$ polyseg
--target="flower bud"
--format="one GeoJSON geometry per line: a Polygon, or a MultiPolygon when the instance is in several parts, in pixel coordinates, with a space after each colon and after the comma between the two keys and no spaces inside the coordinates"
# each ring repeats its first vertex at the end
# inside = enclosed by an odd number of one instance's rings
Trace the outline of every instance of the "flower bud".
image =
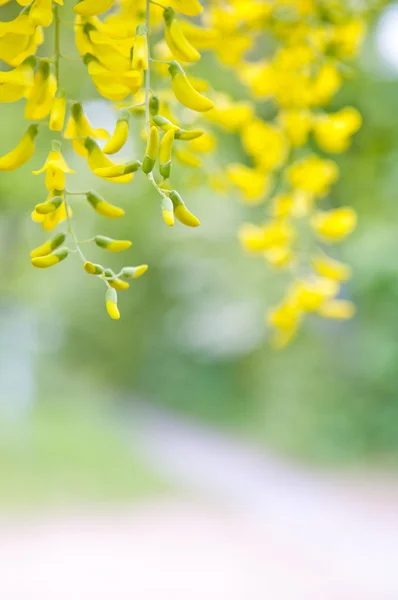
{"type": "Polygon", "coordinates": [[[99,264],[95,264],[87,260],[84,264],[84,270],[89,274],[96,275],[100,275],[104,272],[104,268],[100,265],[99,264]]]}
{"type": "Polygon", "coordinates": [[[112,269],[108,268],[106,270],[105,268],[103,275],[108,279],[115,278],[116,276],[112,269]]]}
{"type": "Polygon", "coordinates": [[[148,265],[143,264],[145,265],[141,265],[134,267],[124,267],[121,271],[121,275],[127,279],[135,279],[139,277],[144,274],[147,270],[148,269],[148,265]]]}
{"type": "Polygon", "coordinates": [[[174,94],[181,104],[197,112],[205,112],[211,110],[214,106],[213,102],[195,90],[189,81],[184,71],[179,63],[173,60],[168,69],[172,79],[172,87],[174,94]]]}
{"type": "Polygon", "coordinates": [[[202,136],[203,136],[204,132],[203,130],[190,130],[179,129],[175,134],[175,138],[179,140],[188,141],[190,141],[198,138],[202,136]]]}
{"type": "Polygon", "coordinates": [[[192,227],[196,227],[200,225],[200,221],[187,209],[181,197],[178,192],[174,190],[169,195],[174,207],[174,214],[177,219],[182,223],[187,226],[192,227]]]}
{"type": "Polygon", "coordinates": [[[170,178],[171,168],[171,155],[174,138],[174,132],[171,128],[170,130],[166,132],[161,141],[159,151],[159,171],[162,176],[166,179],[170,178]]]}
{"type": "Polygon", "coordinates": [[[154,166],[156,159],[158,151],[159,139],[159,134],[158,130],[156,126],[152,126],[150,129],[150,133],[147,145],[146,152],[142,165],[142,169],[144,173],[149,174],[152,170],[154,166]]]}
{"type": "Polygon", "coordinates": [[[107,202],[98,194],[95,192],[91,191],[86,193],[86,197],[88,201],[92,206],[96,212],[107,218],[118,218],[124,215],[124,210],[118,207],[107,202]]]}
{"type": "Polygon", "coordinates": [[[120,318],[120,315],[117,304],[117,295],[116,290],[112,288],[108,288],[105,298],[106,305],[106,309],[109,315],[112,319],[117,320],[120,318]]]}
{"type": "Polygon", "coordinates": [[[164,222],[169,226],[173,226],[174,224],[174,208],[173,203],[169,197],[164,197],[161,203],[161,209],[164,222]]]}
{"type": "Polygon", "coordinates": [[[166,132],[171,129],[176,132],[180,130],[180,128],[165,117],[161,115],[157,115],[153,117],[152,121],[161,129],[166,132]]]}
{"type": "Polygon", "coordinates": [[[118,278],[114,278],[116,279],[109,280],[108,282],[110,286],[114,289],[118,291],[123,291],[129,288],[130,287],[129,283],[118,278]]]}
{"type": "Polygon", "coordinates": [[[159,98],[156,95],[152,95],[149,101],[149,110],[150,114],[154,117],[154,116],[158,115],[160,104],[159,98]]]}
{"type": "Polygon", "coordinates": [[[31,259],[32,265],[38,268],[47,268],[55,265],[65,259],[68,255],[68,248],[61,248],[50,254],[43,256],[35,257],[31,259]]]}
{"type": "Polygon", "coordinates": [[[60,196],[53,196],[49,201],[42,203],[38,204],[35,206],[35,210],[38,214],[45,215],[54,211],[61,206],[65,199],[60,196]]]}
{"type": "Polygon", "coordinates": [[[132,242],[128,240],[114,240],[111,238],[105,236],[97,235],[94,239],[95,243],[100,247],[114,252],[119,252],[127,249],[131,246],[132,242]]]}
{"type": "Polygon", "coordinates": [[[42,257],[48,255],[58,248],[65,241],[66,235],[59,233],[49,240],[40,246],[33,250],[32,250],[30,254],[31,258],[42,257]]]}
{"type": "Polygon", "coordinates": [[[112,135],[105,145],[103,149],[105,154],[114,154],[120,150],[125,144],[128,138],[129,130],[129,113],[127,109],[121,109],[118,117],[115,129],[112,135]]]}
{"type": "Polygon", "coordinates": [[[94,174],[99,175],[97,176],[108,178],[110,179],[135,172],[141,167],[142,163],[137,160],[126,163],[120,164],[116,164],[111,166],[98,168],[94,169],[94,174]]]}

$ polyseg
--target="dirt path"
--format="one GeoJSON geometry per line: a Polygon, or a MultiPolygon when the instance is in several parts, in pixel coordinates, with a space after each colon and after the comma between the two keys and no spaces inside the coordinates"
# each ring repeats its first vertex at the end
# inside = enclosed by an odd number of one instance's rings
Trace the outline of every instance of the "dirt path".
{"type": "Polygon", "coordinates": [[[134,415],[136,433],[141,439],[143,451],[162,472],[191,492],[178,499],[163,499],[130,507],[109,507],[105,509],[86,509],[0,522],[0,598],[6,600],[357,600],[398,600],[398,493],[395,485],[345,476],[320,475],[255,452],[219,435],[165,415],[145,409],[134,415]]]}

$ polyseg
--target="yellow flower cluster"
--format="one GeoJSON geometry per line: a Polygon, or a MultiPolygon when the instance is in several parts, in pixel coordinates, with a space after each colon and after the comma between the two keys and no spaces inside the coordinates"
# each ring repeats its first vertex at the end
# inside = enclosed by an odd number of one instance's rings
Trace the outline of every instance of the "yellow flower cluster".
{"type": "MultiPolygon", "coordinates": [[[[267,321],[274,331],[276,344],[281,347],[293,338],[306,312],[315,312],[329,318],[349,318],[354,306],[338,297],[342,282],[349,278],[349,268],[326,254],[319,245],[340,241],[354,229],[357,217],[351,207],[327,208],[326,199],[339,174],[337,165],[322,153],[344,153],[361,124],[361,115],[351,106],[329,113],[326,107],[342,85],[347,60],[356,55],[365,32],[365,16],[346,6],[345,0],[209,0],[203,7],[199,0],[92,0],[79,0],[73,5],[75,46],[97,93],[114,104],[119,116],[113,133],[92,126],[81,103],[61,87],[63,55],[60,46],[60,28],[69,24],[62,19],[63,0],[15,0],[23,9],[13,21],[0,22],[0,58],[13,68],[0,72],[0,102],[13,102],[25,97],[24,117],[30,123],[16,147],[0,159],[0,170],[12,170],[27,162],[34,154],[39,125],[46,125],[55,135],[45,164],[33,174],[44,174],[48,198],[34,208],[31,218],[49,232],[66,221],[66,231],[59,232],[31,253],[32,265],[40,268],[54,266],[73,252],[80,257],[85,272],[101,279],[106,285],[106,308],[111,318],[118,320],[117,291],[129,288],[128,280],[144,274],[148,266],[124,267],[117,273],[87,259],[75,231],[71,205],[75,195],[86,197],[87,205],[106,218],[120,218],[125,212],[90,190],[75,192],[68,187],[74,171],[69,168],[62,154],[61,142],[69,144],[98,178],[117,184],[129,184],[136,175],[145,177],[159,194],[161,214],[166,225],[173,226],[176,220],[192,228],[200,224],[171,182],[174,160],[189,169],[202,169],[200,181],[206,180],[215,191],[238,189],[246,203],[257,204],[267,200],[267,217],[263,226],[244,224],[239,238],[247,251],[262,254],[271,266],[286,269],[293,277],[284,300],[267,314],[267,321]],[[212,52],[218,66],[234,72],[248,92],[238,101],[221,92],[215,92],[208,81],[191,75],[189,69],[199,61],[203,52],[212,52]],[[216,130],[239,137],[248,161],[233,161],[219,169],[214,158],[217,145],[216,130]],[[142,136],[145,145],[140,156],[121,163],[110,158],[126,145],[131,135],[131,119],[143,119],[142,136]],[[44,40],[55,49],[52,58],[38,58],[35,53],[44,40]],[[263,118],[262,101],[273,103],[272,120],[263,118]],[[263,58],[265,46],[274,50],[263,58]]],[[[128,250],[131,242],[98,235],[87,242],[110,251],[128,250]]]]}
{"type": "Polygon", "coordinates": [[[23,9],[14,20],[0,23],[0,58],[14,68],[0,72],[0,102],[12,102],[25,98],[24,118],[31,122],[15,148],[0,158],[0,171],[16,169],[32,158],[40,125],[47,126],[57,137],[52,140],[48,156],[42,168],[32,171],[36,175],[44,174],[48,195],[46,200],[36,205],[32,213],[33,221],[41,224],[45,231],[52,231],[66,221],[66,230],[59,232],[30,253],[33,267],[44,268],[54,266],[75,252],[80,258],[85,272],[101,279],[106,285],[106,309],[111,319],[120,319],[116,292],[129,288],[128,280],[140,277],[147,269],[147,265],[124,267],[117,273],[86,258],[81,245],[87,242],[116,253],[132,246],[129,240],[114,240],[101,234],[81,243],[74,232],[71,202],[74,196],[84,196],[89,206],[102,216],[111,219],[123,216],[124,210],[110,203],[93,190],[76,192],[69,189],[69,178],[74,172],[67,164],[62,153],[62,142],[67,141],[96,176],[113,183],[129,184],[138,170],[144,174],[160,195],[160,206],[164,221],[169,226],[173,226],[176,219],[186,226],[196,227],[201,223],[188,209],[180,194],[170,183],[172,160],[174,156],[182,163],[197,166],[200,162],[198,156],[213,149],[214,138],[203,130],[181,128],[169,107],[171,92],[173,102],[200,114],[213,109],[213,102],[189,79],[180,63],[193,63],[200,59],[199,51],[190,43],[183,29],[191,26],[188,20],[180,21],[179,15],[196,16],[204,10],[198,0],[171,0],[167,7],[151,0],[80,0],[72,7],[75,14],[74,27],[76,47],[94,85],[101,96],[113,102],[119,112],[113,133],[92,126],[80,102],[69,98],[67,91],[61,87],[63,53],[60,47],[63,0],[17,0],[23,9]],[[146,148],[142,156],[117,164],[110,157],[124,147],[130,137],[130,119],[144,115],[146,148]],[[170,54],[169,60],[156,63],[159,67],[166,66],[168,87],[159,96],[154,93],[150,80],[151,68],[157,61],[151,57],[151,30],[162,39],[170,54]],[[54,47],[54,57],[36,58],[36,51],[45,39],[54,47]],[[42,31],[51,26],[49,36],[42,31]]]}
{"type": "Polygon", "coordinates": [[[342,283],[350,277],[350,268],[329,256],[326,246],[345,239],[356,227],[356,214],[350,206],[334,208],[327,202],[331,186],[340,178],[337,163],[324,155],[344,152],[350,147],[352,137],[361,127],[361,114],[353,107],[344,107],[332,113],[326,109],[342,85],[347,68],[346,62],[357,54],[366,30],[364,7],[354,7],[344,1],[280,0],[265,2],[230,0],[227,17],[216,5],[210,11],[210,23],[222,30],[221,45],[216,50],[221,61],[229,65],[248,90],[251,102],[234,103],[225,96],[209,114],[213,123],[228,131],[239,133],[243,148],[248,158],[247,162],[229,164],[224,171],[245,202],[251,204],[267,203],[263,225],[244,224],[240,232],[241,243],[246,252],[263,256],[270,267],[283,270],[289,281],[286,293],[277,306],[269,309],[266,316],[275,347],[283,347],[294,338],[306,314],[313,313],[332,319],[347,319],[354,314],[354,304],[340,297],[342,283]],[[272,119],[261,118],[262,110],[253,110],[253,102],[266,101],[271,108],[272,119]],[[273,50],[265,57],[257,49],[265,46],[273,50]],[[231,46],[235,48],[233,60],[228,52],[231,46]],[[261,46],[266,34],[269,43],[261,46]]]}

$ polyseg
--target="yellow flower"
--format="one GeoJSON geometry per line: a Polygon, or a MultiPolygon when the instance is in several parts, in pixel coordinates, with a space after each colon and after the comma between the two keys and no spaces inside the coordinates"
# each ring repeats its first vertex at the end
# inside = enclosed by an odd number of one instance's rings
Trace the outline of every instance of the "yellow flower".
{"type": "Polygon", "coordinates": [[[247,34],[235,33],[221,38],[217,47],[216,48],[216,54],[219,60],[224,64],[231,67],[235,65],[241,61],[245,53],[252,45],[252,41],[247,34]]]}
{"type": "MultiPolygon", "coordinates": [[[[189,227],[196,227],[200,226],[200,222],[198,218],[189,211],[186,207],[181,197],[177,191],[174,190],[169,193],[169,198],[172,202],[173,206],[174,216],[183,224],[189,227]]],[[[166,223],[169,225],[172,223],[166,223]]]]}
{"type": "Polygon", "coordinates": [[[30,125],[29,127],[20,140],[15,148],[5,155],[0,157],[0,171],[4,171],[13,170],[28,162],[33,155],[35,148],[35,140],[38,133],[38,125],[30,125]]]}
{"type": "Polygon", "coordinates": [[[202,165],[202,160],[193,153],[188,150],[182,149],[174,149],[173,154],[179,163],[189,167],[196,168],[200,168],[202,165]]]}
{"type": "Polygon", "coordinates": [[[203,10],[203,8],[199,0],[168,0],[167,6],[170,6],[177,11],[185,15],[190,16],[196,16],[200,14],[203,10]]]}
{"type": "Polygon", "coordinates": [[[84,269],[88,274],[97,275],[101,275],[104,271],[104,267],[103,269],[102,265],[96,264],[89,261],[84,262],[84,269]]]}
{"type": "Polygon", "coordinates": [[[323,253],[319,253],[312,258],[312,264],[316,272],[320,275],[326,277],[330,279],[334,279],[338,281],[343,281],[348,280],[351,276],[351,268],[346,264],[336,260],[330,257],[323,253]]]}
{"type": "Polygon", "coordinates": [[[74,12],[79,15],[84,16],[91,16],[98,15],[102,13],[107,11],[114,4],[115,0],[79,0],[73,7],[74,12]]]}
{"type": "Polygon", "coordinates": [[[279,305],[269,310],[266,315],[266,321],[273,331],[272,344],[276,349],[282,349],[293,340],[297,332],[302,319],[302,312],[294,299],[288,297],[282,301],[279,305]]]}
{"type": "Polygon", "coordinates": [[[309,192],[317,196],[323,196],[327,194],[332,184],[338,179],[339,173],[337,165],[333,162],[329,160],[323,160],[315,155],[311,155],[295,163],[288,169],[288,178],[292,186],[306,192],[309,192]]]}
{"type": "Polygon", "coordinates": [[[180,23],[183,33],[188,40],[195,48],[203,50],[214,49],[220,38],[220,32],[214,28],[203,28],[186,20],[185,20],[180,23]]]}
{"type": "Polygon", "coordinates": [[[93,48],[84,26],[87,23],[94,24],[93,21],[94,19],[87,18],[77,15],[74,22],[75,40],[75,44],[79,52],[82,56],[93,53],[93,48]]]}
{"type": "MultiPolygon", "coordinates": [[[[31,21],[36,25],[47,27],[52,24],[53,17],[53,0],[34,0],[31,5],[28,16],[31,21]]],[[[58,5],[63,5],[63,0],[54,0],[58,5]]]]}
{"type": "Polygon", "coordinates": [[[132,69],[137,70],[148,70],[148,59],[149,61],[148,53],[147,34],[147,30],[145,25],[141,24],[137,26],[135,42],[134,41],[132,64],[132,69]]]}
{"type": "Polygon", "coordinates": [[[123,147],[126,142],[128,138],[129,130],[129,114],[126,109],[122,109],[119,114],[115,129],[112,135],[104,147],[104,153],[109,154],[113,154],[119,151],[123,147]]]}
{"type": "Polygon", "coordinates": [[[345,23],[339,24],[332,27],[330,43],[331,43],[334,53],[341,58],[350,58],[356,55],[363,41],[366,31],[366,25],[363,19],[358,18],[356,19],[352,19],[345,23]]]}
{"type": "MultiPolygon", "coordinates": [[[[62,197],[62,192],[58,190],[52,190],[49,195],[46,204],[51,202],[53,198],[58,201],[56,203],[56,208],[47,213],[39,212],[35,209],[32,213],[32,220],[41,224],[44,230],[48,231],[52,231],[58,224],[66,220],[67,216],[65,203],[63,200],[60,205],[57,198],[62,197]]],[[[70,218],[72,215],[72,211],[68,205],[68,214],[70,218]]]]}
{"type": "Polygon", "coordinates": [[[12,66],[18,66],[28,57],[35,54],[38,45],[42,44],[43,37],[41,28],[34,25],[27,14],[20,14],[17,18],[12,21],[6,22],[0,22],[0,59],[12,66]]]}
{"type": "Polygon", "coordinates": [[[121,72],[115,73],[103,66],[96,57],[91,54],[85,54],[84,61],[87,66],[90,75],[95,86],[100,94],[104,97],[111,100],[123,100],[130,94],[136,94],[140,88],[142,81],[142,71],[128,70],[121,72]]]}
{"type": "Polygon", "coordinates": [[[56,235],[48,241],[31,251],[30,255],[32,259],[33,258],[45,256],[51,253],[60,246],[62,245],[66,238],[65,234],[60,233],[56,235]]]}
{"type": "Polygon", "coordinates": [[[217,94],[215,98],[215,105],[213,109],[205,113],[205,117],[212,123],[216,124],[226,131],[231,132],[240,131],[242,127],[252,120],[254,115],[254,110],[252,104],[249,102],[244,101],[234,102],[227,96],[223,94],[217,94]]]}
{"type": "Polygon", "coordinates": [[[196,138],[190,141],[189,147],[195,152],[204,153],[210,153],[215,149],[216,145],[216,137],[212,133],[208,132],[203,132],[203,134],[196,138]]]}
{"type": "Polygon", "coordinates": [[[341,320],[346,320],[352,318],[355,314],[355,305],[351,302],[346,300],[338,299],[333,299],[323,303],[320,307],[318,311],[319,315],[325,318],[341,320]]]}
{"type": "Polygon", "coordinates": [[[294,206],[294,195],[291,193],[283,193],[285,194],[280,194],[274,197],[272,201],[272,215],[277,218],[282,219],[289,217],[292,213],[294,206]]]}
{"type": "Polygon", "coordinates": [[[165,21],[165,39],[174,58],[187,62],[194,62],[200,59],[200,54],[191,44],[186,38],[179,21],[175,16],[174,10],[170,7],[169,7],[164,10],[163,16],[165,21]]]}
{"type": "Polygon", "coordinates": [[[311,220],[311,224],[316,233],[322,238],[327,241],[334,242],[342,240],[346,237],[356,228],[357,218],[355,211],[349,207],[343,207],[329,211],[319,211],[312,216],[311,220]]]}
{"type": "Polygon", "coordinates": [[[197,112],[205,112],[211,110],[214,106],[212,101],[198,92],[191,84],[185,73],[181,67],[176,61],[172,61],[168,69],[172,79],[172,87],[174,94],[181,104],[197,112]]]}
{"type": "Polygon", "coordinates": [[[282,246],[269,249],[264,254],[266,261],[272,266],[278,268],[283,268],[291,264],[293,258],[293,254],[289,246],[282,246]]]}
{"type": "Polygon", "coordinates": [[[63,190],[66,186],[66,173],[74,173],[76,172],[68,167],[62,155],[60,143],[53,140],[52,145],[52,149],[49,153],[45,163],[42,168],[33,172],[33,174],[40,174],[44,172],[46,173],[45,182],[46,186],[49,191],[54,190],[63,190]]]}
{"type": "Polygon", "coordinates": [[[245,150],[256,162],[261,168],[268,169],[275,169],[281,166],[286,159],[288,148],[285,136],[278,128],[258,118],[255,118],[245,126],[242,132],[242,142],[245,150]]]}
{"type": "Polygon", "coordinates": [[[49,129],[53,131],[62,131],[64,125],[66,110],[66,101],[65,92],[62,90],[57,97],[55,97],[52,104],[50,116],[49,129]]]}
{"type": "Polygon", "coordinates": [[[315,120],[314,127],[314,136],[320,148],[328,152],[336,153],[343,152],[349,147],[351,141],[350,136],[354,134],[361,127],[362,121],[360,113],[355,109],[351,107],[347,107],[337,112],[327,115],[320,116],[315,120]]]}
{"type": "Polygon", "coordinates": [[[29,90],[33,85],[34,81],[34,77],[35,57],[28,57],[21,65],[10,71],[0,71],[0,102],[13,102],[18,100],[27,94],[29,90]]]}
{"type": "Polygon", "coordinates": [[[81,104],[77,102],[74,102],[71,108],[71,114],[68,120],[64,134],[65,139],[73,139],[73,146],[75,150],[80,156],[87,157],[87,151],[84,145],[84,139],[88,137],[96,139],[107,139],[109,136],[108,132],[102,128],[93,128],[90,123],[84,112],[81,104]]]}
{"type": "Polygon", "coordinates": [[[277,75],[272,64],[265,60],[254,63],[243,62],[241,68],[238,73],[239,79],[249,87],[253,94],[253,95],[261,98],[265,98],[275,95],[277,88],[277,75]]]}
{"type": "Polygon", "coordinates": [[[261,227],[250,224],[244,224],[240,230],[239,235],[241,243],[244,249],[252,253],[260,253],[275,248],[280,247],[285,248],[294,236],[294,231],[290,224],[285,221],[274,220],[267,223],[261,227]]]}
{"type": "Polygon", "coordinates": [[[44,256],[40,256],[32,258],[31,261],[32,265],[38,268],[47,268],[53,266],[57,264],[63,260],[68,256],[68,248],[61,248],[56,250],[52,253],[44,256]]]}
{"type": "Polygon", "coordinates": [[[0,22],[0,38],[10,33],[11,34],[23,36],[29,36],[34,33],[35,29],[35,25],[31,21],[27,12],[22,12],[13,20],[4,22],[0,22]]]}
{"type": "Polygon", "coordinates": [[[130,286],[128,282],[124,281],[119,278],[116,277],[112,279],[108,279],[108,282],[111,288],[116,289],[114,290],[120,291],[128,289],[130,286]]]}
{"type": "Polygon", "coordinates": [[[92,53],[104,67],[113,73],[122,74],[130,70],[131,66],[130,54],[131,55],[132,40],[115,40],[102,31],[97,30],[91,23],[86,23],[84,28],[92,47],[92,53]]]}
{"type": "Polygon", "coordinates": [[[226,170],[228,176],[231,182],[235,184],[242,193],[245,201],[249,204],[258,204],[263,200],[270,187],[270,177],[266,174],[257,170],[238,163],[229,164],[226,170]]]}
{"type": "Polygon", "coordinates": [[[319,71],[310,88],[309,98],[312,106],[322,106],[328,103],[330,100],[337,92],[340,88],[342,83],[342,77],[334,64],[330,63],[326,63],[320,67],[319,71]]]}
{"type": "Polygon", "coordinates": [[[324,302],[324,301],[334,297],[339,292],[339,283],[335,280],[324,277],[315,276],[311,278],[300,280],[294,283],[291,293],[296,300],[298,305],[302,310],[311,312],[319,309],[324,302]]]}
{"type": "Polygon", "coordinates": [[[55,77],[51,72],[49,62],[41,61],[37,72],[35,76],[33,86],[28,92],[24,115],[27,120],[40,120],[45,118],[49,115],[55,95],[57,89],[57,85],[55,77]]]}
{"type": "Polygon", "coordinates": [[[292,109],[290,110],[285,110],[280,112],[278,116],[278,121],[287,138],[292,145],[296,147],[300,147],[306,144],[312,125],[312,119],[310,111],[302,110],[292,109]]]}

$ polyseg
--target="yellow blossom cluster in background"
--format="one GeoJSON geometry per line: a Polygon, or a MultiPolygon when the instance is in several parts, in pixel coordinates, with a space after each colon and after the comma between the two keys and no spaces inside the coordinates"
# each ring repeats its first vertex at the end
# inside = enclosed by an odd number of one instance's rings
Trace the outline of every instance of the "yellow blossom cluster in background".
{"type": "MultiPolygon", "coordinates": [[[[350,277],[350,268],[329,255],[328,246],[347,237],[356,226],[356,215],[350,207],[331,208],[326,201],[330,188],[339,178],[338,166],[327,155],[347,151],[362,121],[355,107],[344,107],[332,113],[326,108],[342,85],[348,62],[358,53],[366,28],[364,9],[343,0],[211,0],[203,4],[196,0],[80,0],[73,4],[74,24],[63,19],[63,0],[9,0],[0,4],[19,3],[21,11],[13,20],[0,22],[0,57],[10,68],[0,72],[0,103],[25,100],[24,117],[28,123],[18,145],[0,160],[0,170],[13,170],[32,158],[41,125],[54,133],[46,162],[32,173],[43,176],[48,197],[34,207],[32,218],[47,232],[58,230],[30,255],[33,266],[43,269],[58,264],[74,252],[81,260],[85,272],[102,280],[106,287],[106,309],[111,318],[118,319],[117,292],[129,288],[129,279],[136,279],[147,270],[147,265],[125,266],[117,273],[88,259],[74,230],[72,207],[74,196],[84,196],[88,207],[107,219],[122,218],[124,211],[92,190],[73,191],[73,173],[62,156],[62,145],[69,143],[96,176],[112,183],[134,185],[133,178],[143,175],[158,193],[161,214],[166,225],[173,226],[176,220],[191,228],[201,224],[185,205],[179,181],[173,179],[174,160],[189,169],[202,169],[203,175],[215,192],[237,189],[246,203],[256,205],[265,202],[264,221],[261,225],[244,224],[239,234],[243,247],[250,253],[263,255],[270,266],[289,273],[288,289],[280,304],[267,312],[267,320],[274,333],[275,345],[283,346],[292,339],[306,314],[312,312],[332,319],[347,319],[355,312],[352,303],[340,297],[341,284],[350,277]],[[91,126],[79,98],[70,98],[62,77],[63,54],[60,45],[60,28],[73,26],[77,51],[98,94],[113,104],[119,115],[113,132],[91,126]],[[204,53],[210,53],[219,68],[234,74],[247,91],[238,100],[213,89],[209,81],[190,75],[190,67],[196,64],[204,53]],[[239,137],[248,161],[231,163],[218,166],[214,160],[218,131],[239,137]],[[131,119],[142,120],[142,154],[120,164],[112,158],[131,138],[131,119]],[[53,45],[53,55],[45,58],[35,56],[44,39],[53,45]],[[272,118],[265,118],[263,106],[272,106],[272,118]]],[[[112,252],[126,251],[132,242],[99,235],[83,241],[112,252]]]]}
{"type": "Polygon", "coordinates": [[[342,283],[350,278],[350,268],[333,257],[333,245],[346,238],[355,229],[357,218],[354,210],[348,206],[333,208],[328,201],[330,190],[339,177],[338,165],[328,156],[348,151],[354,134],[361,128],[362,118],[357,109],[349,106],[333,112],[328,110],[328,105],[342,86],[349,62],[357,55],[366,31],[366,6],[343,1],[289,0],[262,2],[236,0],[229,3],[228,19],[223,17],[221,8],[213,8],[213,23],[224,29],[222,39],[229,38],[228,48],[235,47],[233,60],[227,59],[222,50],[218,50],[219,58],[231,66],[237,77],[246,87],[257,110],[248,102],[232,103],[226,99],[213,110],[215,122],[223,127],[223,115],[235,121],[248,162],[229,164],[224,171],[247,204],[265,204],[263,224],[243,224],[240,233],[241,244],[248,253],[264,256],[266,262],[271,268],[283,270],[288,283],[285,295],[278,304],[267,311],[266,320],[272,331],[273,344],[281,348],[293,339],[306,315],[312,313],[331,319],[348,319],[356,312],[353,304],[341,296],[342,283]],[[264,57],[258,49],[265,31],[271,50],[264,57]],[[272,107],[272,118],[262,118],[262,109],[265,104],[272,107]]]}

